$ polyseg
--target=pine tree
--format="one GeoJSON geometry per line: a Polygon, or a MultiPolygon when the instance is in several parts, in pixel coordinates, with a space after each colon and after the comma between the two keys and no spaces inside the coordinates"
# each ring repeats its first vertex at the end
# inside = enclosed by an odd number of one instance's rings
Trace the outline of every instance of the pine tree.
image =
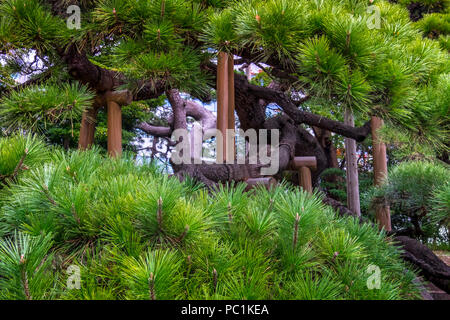
{"type": "MultiPolygon", "coordinates": [[[[180,250],[188,270],[196,269],[191,278],[185,279],[177,265],[168,266],[162,274],[173,275],[173,286],[183,287],[188,297],[217,298],[271,297],[275,293],[266,289],[275,279],[289,282],[287,297],[335,297],[342,287],[330,276],[337,274],[348,290],[344,297],[370,296],[362,286],[362,274],[353,290],[347,275],[362,268],[354,259],[364,259],[358,237],[362,237],[361,228],[336,218],[314,198],[295,190],[284,196],[279,188],[266,205],[281,213],[281,220],[275,220],[253,200],[261,212],[247,212],[243,187],[218,187],[216,205],[207,194],[197,191],[199,181],[213,190],[218,184],[261,177],[258,165],[172,165],[173,170],[183,183],[160,177],[149,164],[137,169],[126,154],[118,159],[102,159],[95,144],[103,142],[112,156],[121,156],[123,144],[130,140],[123,133],[137,130],[163,142],[169,151],[177,144],[170,138],[175,130],[188,128],[192,119],[202,122],[204,132],[216,126],[219,119],[197,101],[210,102],[218,93],[218,57],[225,54],[233,65],[257,65],[262,75],[250,80],[236,70],[234,74],[234,104],[240,129],[279,129],[281,134],[279,175],[287,170],[294,156],[315,156],[318,168],[312,176],[315,187],[323,170],[336,167],[336,148],[332,147],[333,141],[346,139],[352,147],[347,150],[347,173],[355,162],[354,145],[367,140],[372,133],[371,120],[375,116],[386,124],[376,132],[383,141],[414,157],[434,156],[448,162],[450,86],[447,32],[441,21],[448,17],[448,1],[419,1],[351,0],[225,0],[221,1],[147,0],[2,0],[0,4],[0,135],[13,136],[0,142],[0,187],[6,198],[1,204],[2,234],[12,239],[17,228],[34,236],[51,233],[57,249],[70,254],[74,262],[86,265],[85,249],[107,244],[108,251],[90,252],[99,262],[85,280],[93,285],[76,297],[145,297],[143,286],[148,285],[148,297],[159,297],[161,288],[171,288],[171,283],[159,284],[153,265],[163,258],[171,265],[173,246],[186,246],[186,251],[180,250]],[[59,130],[78,138],[78,149],[94,151],[65,153],[58,149],[44,152],[47,159],[32,171],[27,170],[33,163],[32,146],[42,147],[30,135],[19,137],[14,135],[37,132],[58,135],[59,130]],[[271,266],[264,258],[272,246],[259,247],[244,241],[250,232],[263,243],[276,239],[279,243],[274,258],[281,259],[283,275],[263,271],[243,258],[247,254],[269,271],[271,266]],[[314,233],[323,217],[345,226],[321,229],[321,238],[301,237],[302,225],[314,233]],[[117,252],[127,255],[128,266],[139,268],[139,277],[119,276],[121,264],[114,260],[117,252]],[[289,272],[301,265],[325,260],[332,266],[326,270],[306,270],[294,275],[289,272]],[[80,7],[80,30],[69,24],[79,18],[66,12],[70,4],[80,7]],[[295,202],[302,198],[318,216],[309,218],[295,202]],[[195,204],[173,198],[176,191],[195,196],[195,204]],[[167,100],[163,107],[155,111],[155,99],[167,100]],[[303,240],[318,241],[317,252],[303,240]],[[345,111],[354,118],[354,125],[345,122],[345,111]],[[118,263],[114,271],[103,267],[106,263],[118,263]],[[97,272],[112,289],[96,281],[97,272]],[[12,80],[19,75],[27,80],[20,84],[12,80]],[[144,254],[142,248],[150,244],[156,247],[144,254]],[[12,143],[23,143],[17,148],[7,147],[12,143]],[[286,204],[284,209],[275,203],[279,200],[286,204]],[[321,274],[323,282],[317,280],[315,271],[321,274]],[[193,242],[204,251],[194,250],[193,242]],[[330,244],[319,240],[329,237],[330,244]]],[[[405,297],[404,292],[396,290],[401,266],[395,263],[395,271],[386,290],[378,293],[383,298],[405,297]]],[[[377,263],[389,258],[392,248],[383,246],[373,231],[364,246],[375,243],[385,249],[372,254],[377,263]]],[[[356,180],[349,179],[349,195],[358,196],[356,180]]],[[[350,208],[357,213],[358,201],[349,197],[350,208]]],[[[271,197],[261,191],[258,197],[271,197]]]]}
{"type": "MultiPolygon", "coordinates": [[[[369,116],[376,115],[385,120],[387,126],[403,132],[413,141],[431,144],[438,153],[445,153],[448,129],[447,99],[436,99],[448,90],[448,56],[436,42],[423,39],[420,30],[410,22],[409,13],[405,8],[410,2],[392,4],[386,1],[292,1],[288,0],[258,1],[226,1],[210,2],[167,0],[149,1],[78,1],[8,0],[1,3],[1,19],[2,57],[9,73],[20,72],[32,74],[32,78],[19,88],[28,87],[28,83],[43,86],[50,81],[58,83],[60,92],[65,91],[64,83],[80,82],[83,86],[71,86],[79,89],[76,110],[71,116],[81,122],[80,147],[85,148],[93,144],[95,126],[88,125],[96,120],[96,113],[89,110],[107,107],[107,97],[115,96],[122,109],[129,101],[109,92],[125,89],[131,92],[133,101],[144,101],[167,93],[174,114],[181,116],[175,127],[171,121],[178,116],[136,125],[151,135],[169,137],[175,128],[186,126],[184,118],[192,115],[198,120],[210,116],[203,108],[191,101],[185,117],[177,93],[184,92],[205,101],[210,99],[215,86],[216,67],[214,63],[217,52],[233,53],[236,61],[260,65],[274,83],[269,87],[250,86],[244,77],[236,77],[236,108],[241,128],[262,128],[266,120],[265,109],[268,103],[276,103],[294,124],[315,127],[361,142],[370,134],[369,116]],[[81,29],[67,28],[67,6],[76,4],[81,8],[81,29]],[[345,107],[354,110],[356,127],[352,128],[342,123],[345,107]],[[376,6],[380,25],[371,26],[374,18],[368,11],[368,4],[376,6]],[[85,89],[95,94],[95,104],[85,104],[85,89]],[[428,91],[438,92],[437,97],[426,95],[428,91]],[[85,117],[82,122],[78,114],[84,110],[85,117]],[[30,55],[36,58],[31,62],[25,58],[30,55]]],[[[317,145],[319,136],[297,127],[297,135],[291,138],[303,152],[318,157],[319,169],[314,176],[316,180],[322,170],[331,166],[326,148],[317,145]]],[[[22,109],[9,86],[2,101],[2,109],[15,119],[2,119],[2,126],[29,129],[32,124],[29,114],[11,112],[14,107],[22,109]]],[[[31,117],[35,119],[47,111],[45,101],[40,101],[31,117]]],[[[120,127],[110,128],[112,143],[120,146],[120,127]]],[[[446,1],[435,5],[444,12],[448,12],[446,1]]],[[[55,101],[55,108],[61,112],[68,107],[55,101]]],[[[285,120],[278,120],[277,128],[286,127],[285,120]]],[[[290,146],[294,154],[301,153],[290,146]]],[[[25,97],[29,92],[18,91],[25,97]]],[[[53,116],[53,120],[67,119],[53,116]]]]}

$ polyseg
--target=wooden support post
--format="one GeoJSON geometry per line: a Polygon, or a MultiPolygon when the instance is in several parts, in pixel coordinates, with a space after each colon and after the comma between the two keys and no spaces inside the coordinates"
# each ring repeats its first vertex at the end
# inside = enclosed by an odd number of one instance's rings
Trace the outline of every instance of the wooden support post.
{"type": "Polygon", "coordinates": [[[313,191],[312,183],[311,170],[316,170],[317,166],[317,161],[316,157],[295,157],[291,162],[291,166],[294,170],[298,171],[299,177],[299,184],[306,192],[312,193],[313,191]]]}
{"type": "Polygon", "coordinates": [[[247,191],[252,189],[256,187],[261,185],[265,187],[268,191],[269,190],[277,185],[277,182],[275,178],[271,177],[266,177],[262,178],[249,178],[245,180],[247,186],[245,190],[247,191]]]}
{"type": "MultiPolygon", "coordinates": [[[[373,159],[374,181],[374,185],[377,186],[382,184],[388,173],[387,168],[387,163],[386,146],[380,139],[377,132],[383,125],[383,120],[377,117],[372,116],[371,121],[371,128],[373,147],[373,159]]],[[[384,228],[386,231],[392,231],[391,225],[390,210],[389,204],[382,203],[376,205],[376,219],[378,222],[380,229],[384,228]]]]}
{"type": "Polygon", "coordinates": [[[107,109],[107,116],[108,138],[107,137],[108,145],[108,152],[111,157],[117,157],[121,156],[122,152],[122,117],[121,106],[129,104],[132,100],[132,96],[130,92],[126,90],[122,91],[111,91],[105,94],[107,109]]]}
{"type": "Polygon", "coordinates": [[[220,52],[218,56],[217,79],[217,128],[222,134],[224,138],[222,144],[217,143],[217,159],[218,163],[223,163],[226,159],[226,142],[225,136],[226,130],[228,126],[228,107],[229,103],[228,101],[229,97],[228,90],[228,62],[229,60],[227,54],[224,52],[220,52]]]}
{"type": "Polygon", "coordinates": [[[121,156],[122,152],[122,115],[120,106],[114,101],[110,100],[107,104],[107,128],[108,126],[107,139],[108,151],[109,155],[113,157],[117,157],[121,156]]]}
{"type": "Polygon", "coordinates": [[[310,193],[312,193],[313,190],[312,185],[312,181],[311,172],[310,168],[306,167],[301,167],[299,171],[299,179],[300,184],[304,190],[310,193]]]}
{"type": "MultiPolygon", "coordinates": [[[[356,140],[349,138],[345,138],[345,151],[347,182],[347,201],[348,209],[355,214],[354,215],[359,217],[361,214],[360,208],[359,185],[356,148],[356,140]]],[[[350,109],[346,108],[344,118],[344,123],[350,126],[354,126],[354,118],[353,113],[350,109]]]]}
{"type": "Polygon", "coordinates": [[[235,92],[234,83],[235,85],[234,78],[234,59],[233,55],[228,55],[228,72],[227,76],[228,88],[228,113],[227,130],[232,129],[234,133],[230,136],[226,135],[227,145],[226,149],[227,159],[231,159],[234,161],[236,157],[235,154],[235,136],[234,132],[235,128],[235,92]]]}
{"type": "Polygon", "coordinates": [[[95,131],[96,127],[96,122],[98,111],[98,107],[94,105],[90,108],[84,111],[82,117],[79,138],[78,149],[85,150],[90,149],[94,142],[95,131]]]}
{"type": "Polygon", "coordinates": [[[228,159],[235,159],[235,150],[234,135],[232,136],[227,135],[227,129],[235,129],[235,101],[234,78],[234,63],[233,56],[221,51],[218,56],[217,79],[217,129],[223,134],[223,144],[217,144],[217,159],[218,163],[225,162],[228,155],[228,159]]]}

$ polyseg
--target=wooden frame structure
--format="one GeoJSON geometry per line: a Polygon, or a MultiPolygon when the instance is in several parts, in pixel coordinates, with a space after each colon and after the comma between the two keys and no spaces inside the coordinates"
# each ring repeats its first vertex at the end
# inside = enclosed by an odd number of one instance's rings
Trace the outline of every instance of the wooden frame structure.
{"type": "Polygon", "coordinates": [[[291,169],[298,171],[299,177],[299,185],[306,191],[310,193],[314,192],[313,191],[312,180],[311,170],[317,170],[317,157],[295,157],[291,162],[291,169]]]}
{"type": "Polygon", "coordinates": [[[121,107],[130,104],[132,101],[132,96],[130,91],[126,90],[120,91],[110,91],[105,94],[106,103],[107,107],[107,116],[108,138],[108,154],[112,157],[118,157],[122,155],[122,114],[121,107]]]}

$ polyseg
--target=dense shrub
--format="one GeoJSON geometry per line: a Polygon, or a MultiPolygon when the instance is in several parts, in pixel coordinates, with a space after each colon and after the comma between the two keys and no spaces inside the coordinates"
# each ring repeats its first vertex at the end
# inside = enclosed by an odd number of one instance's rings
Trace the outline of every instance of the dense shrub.
{"type": "Polygon", "coordinates": [[[389,178],[383,186],[376,188],[373,194],[373,202],[386,201],[390,204],[393,228],[405,232],[409,230],[409,234],[426,242],[432,240],[448,243],[449,239],[448,228],[449,224],[450,210],[449,200],[450,194],[449,188],[450,174],[449,168],[441,164],[425,161],[411,161],[402,163],[392,168],[389,172],[389,178]]]}
{"type": "MultiPolygon", "coordinates": [[[[385,235],[369,224],[360,225],[354,218],[339,218],[331,208],[324,205],[318,194],[313,195],[282,185],[269,191],[260,188],[246,193],[242,184],[224,185],[211,194],[190,180],[183,183],[160,173],[149,163],[139,165],[129,156],[117,160],[105,158],[96,150],[68,153],[54,149],[45,161],[35,162],[0,191],[0,298],[5,299],[375,299],[405,299],[417,297],[417,289],[413,283],[414,274],[402,261],[397,250],[385,235]],[[78,291],[67,288],[67,268],[72,265],[79,266],[81,273],[81,287],[78,291]],[[371,274],[367,269],[372,265],[379,266],[381,273],[380,289],[369,289],[367,284],[371,274]]],[[[0,157],[0,169],[11,161],[18,162],[24,151],[22,140],[33,141],[26,147],[30,150],[42,144],[36,139],[16,137],[2,143],[2,154],[19,154],[14,157],[0,157]]]]}

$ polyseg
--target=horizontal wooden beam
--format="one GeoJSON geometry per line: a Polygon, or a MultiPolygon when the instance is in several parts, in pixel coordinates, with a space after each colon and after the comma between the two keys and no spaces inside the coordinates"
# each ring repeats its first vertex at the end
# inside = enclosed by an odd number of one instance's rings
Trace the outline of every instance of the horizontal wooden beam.
{"type": "Polygon", "coordinates": [[[294,158],[291,162],[291,167],[296,170],[301,169],[299,168],[305,167],[309,168],[313,170],[317,169],[317,161],[316,157],[294,157],[294,158]]]}
{"type": "Polygon", "coordinates": [[[133,97],[131,92],[128,90],[120,90],[118,91],[109,91],[105,93],[105,97],[106,103],[110,101],[112,101],[116,103],[120,106],[130,105],[133,100],[133,97]]]}

